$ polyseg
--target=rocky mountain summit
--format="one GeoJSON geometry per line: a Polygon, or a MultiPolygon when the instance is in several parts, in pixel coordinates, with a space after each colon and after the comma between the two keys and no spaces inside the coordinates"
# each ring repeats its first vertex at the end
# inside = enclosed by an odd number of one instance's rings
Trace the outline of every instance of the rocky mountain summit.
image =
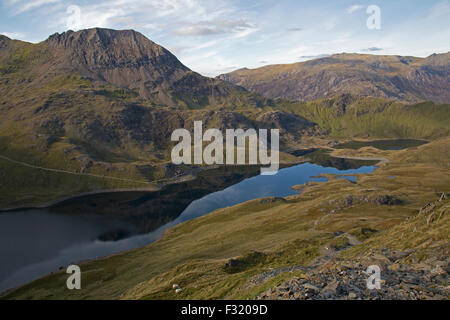
{"type": "Polygon", "coordinates": [[[168,51],[145,37],[141,34],[132,30],[117,31],[115,30],[95,28],[77,32],[69,31],[51,36],[45,41],[54,57],[55,66],[74,69],[78,71],[84,76],[120,87],[135,89],[145,98],[151,98],[153,94],[165,90],[188,74],[190,70],[168,51]]]}
{"type": "Polygon", "coordinates": [[[428,100],[440,103],[448,103],[450,99],[450,53],[440,54],[434,54],[426,58],[356,54],[349,54],[345,53],[298,63],[282,65],[271,65],[255,69],[242,69],[218,76],[218,78],[241,86],[251,91],[257,92],[269,98],[283,98],[306,101],[332,97],[339,94],[352,94],[360,96],[369,96],[392,99],[404,102],[418,102],[428,100]]]}

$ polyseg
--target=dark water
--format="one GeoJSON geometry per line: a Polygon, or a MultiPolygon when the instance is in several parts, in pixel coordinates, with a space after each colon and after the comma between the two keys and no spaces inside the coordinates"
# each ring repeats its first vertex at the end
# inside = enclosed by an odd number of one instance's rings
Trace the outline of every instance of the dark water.
{"type": "MultiPolygon", "coordinates": [[[[256,198],[275,196],[283,197],[296,193],[290,187],[310,181],[325,181],[325,178],[310,178],[323,173],[336,174],[350,174],[367,173],[373,171],[375,167],[356,165],[353,161],[350,169],[339,169],[311,163],[305,163],[280,170],[276,176],[258,176],[259,168],[239,167],[222,171],[207,171],[194,181],[170,186],[160,192],[132,192],[114,193],[84,197],[69,201],[50,209],[20,211],[0,214],[0,291],[23,284],[70,264],[144,246],[160,238],[165,230],[185,221],[199,217],[219,208],[230,206],[256,198]]],[[[356,178],[346,177],[352,181],[356,178]]]]}
{"type": "Polygon", "coordinates": [[[385,140],[363,141],[352,141],[335,146],[336,149],[359,149],[363,147],[371,146],[381,150],[401,150],[422,145],[429,142],[424,140],[406,139],[396,139],[394,140],[385,140]]]}

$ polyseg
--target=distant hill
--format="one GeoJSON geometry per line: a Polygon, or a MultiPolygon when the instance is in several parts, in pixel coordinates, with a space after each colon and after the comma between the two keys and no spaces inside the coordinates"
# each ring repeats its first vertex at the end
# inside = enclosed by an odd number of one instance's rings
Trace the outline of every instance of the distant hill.
{"type": "Polygon", "coordinates": [[[242,69],[218,76],[218,79],[225,80],[270,98],[283,98],[306,101],[333,97],[339,94],[350,94],[362,96],[369,96],[390,99],[405,102],[433,101],[439,103],[450,103],[450,53],[445,54],[434,54],[426,58],[356,54],[338,54],[327,57],[294,64],[278,65],[271,65],[255,69],[242,69]]]}

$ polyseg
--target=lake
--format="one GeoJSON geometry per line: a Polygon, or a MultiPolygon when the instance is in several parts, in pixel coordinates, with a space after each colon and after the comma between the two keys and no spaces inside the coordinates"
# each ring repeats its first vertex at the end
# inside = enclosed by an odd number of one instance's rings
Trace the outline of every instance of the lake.
{"type": "MultiPolygon", "coordinates": [[[[84,260],[93,259],[144,246],[161,238],[165,230],[183,222],[199,217],[217,209],[235,205],[253,199],[272,196],[283,197],[296,194],[290,187],[311,181],[326,181],[326,178],[312,178],[321,174],[355,174],[372,172],[376,167],[365,162],[327,157],[322,153],[314,152],[311,157],[311,162],[292,166],[280,170],[276,176],[259,176],[259,167],[226,167],[203,171],[195,180],[167,186],[163,190],[155,192],[122,192],[91,195],[65,201],[52,208],[0,213],[0,292],[26,283],[74,263],[84,260]]],[[[354,176],[347,179],[355,180],[354,176]]]]}

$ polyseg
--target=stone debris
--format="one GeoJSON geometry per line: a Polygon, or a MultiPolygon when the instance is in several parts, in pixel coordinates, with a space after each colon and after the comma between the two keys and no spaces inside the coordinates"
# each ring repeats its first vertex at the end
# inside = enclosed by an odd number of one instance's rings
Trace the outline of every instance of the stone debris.
{"type": "Polygon", "coordinates": [[[379,250],[382,252],[375,252],[369,257],[360,262],[350,261],[335,258],[325,263],[321,266],[311,266],[301,277],[297,277],[268,290],[257,296],[256,300],[276,300],[280,299],[299,300],[392,300],[430,300],[434,299],[443,300],[450,298],[450,284],[448,275],[450,270],[450,259],[445,255],[414,265],[404,264],[400,261],[411,253],[411,252],[379,250]],[[368,265],[379,265],[381,269],[381,288],[369,290],[367,286],[367,281],[370,276],[366,272],[368,265]]]}

